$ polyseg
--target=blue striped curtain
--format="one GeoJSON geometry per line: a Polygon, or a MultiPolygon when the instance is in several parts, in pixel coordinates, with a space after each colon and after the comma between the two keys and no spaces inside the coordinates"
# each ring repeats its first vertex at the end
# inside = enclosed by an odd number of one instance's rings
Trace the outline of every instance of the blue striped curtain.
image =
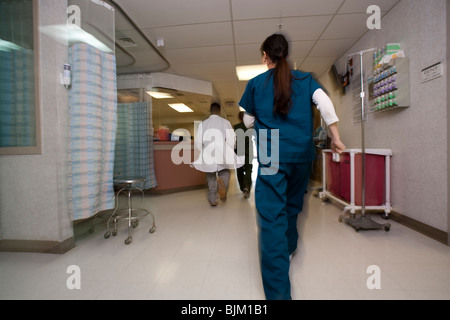
{"type": "Polygon", "coordinates": [[[115,199],[113,185],[115,143],[117,127],[117,97],[115,56],[101,51],[89,45],[83,43],[73,44],[69,51],[69,60],[72,66],[72,83],[69,93],[69,109],[70,117],[69,140],[69,197],[70,211],[74,220],[89,218],[100,211],[113,208],[115,199]]]}
{"type": "Polygon", "coordinates": [[[148,102],[139,102],[135,103],[118,103],[118,124],[116,142],[116,147],[114,169],[114,177],[144,177],[146,181],[136,186],[144,189],[149,189],[157,186],[154,170],[153,141],[150,131],[151,104],[148,102]]]}
{"type": "Polygon", "coordinates": [[[6,1],[0,0],[0,7],[0,127],[0,147],[28,147],[36,145],[36,135],[34,82],[33,24],[32,15],[32,4],[31,0],[21,1],[6,1]]]}
{"type": "Polygon", "coordinates": [[[35,108],[34,101],[34,61],[33,53],[25,49],[8,52],[0,51],[0,132],[0,147],[21,147],[36,146],[35,108]]]}

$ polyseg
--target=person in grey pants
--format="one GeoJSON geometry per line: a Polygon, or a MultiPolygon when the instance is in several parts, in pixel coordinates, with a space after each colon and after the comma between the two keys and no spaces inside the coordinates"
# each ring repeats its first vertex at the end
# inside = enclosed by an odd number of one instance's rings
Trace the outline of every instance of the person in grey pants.
{"type": "Polygon", "coordinates": [[[219,199],[225,200],[227,196],[227,192],[230,178],[230,169],[241,166],[234,151],[236,140],[235,134],[230,122],[220,116],[220,105],[217,103],[212,103],[210,109],[211,116],[199,125],[194,142],[194,147],[200,151],[200,155],[193,163],[193,167],[198,170],[206,173],[208,188],[208,197],[209,203],[213,206],[217,206],[219,199]]]}

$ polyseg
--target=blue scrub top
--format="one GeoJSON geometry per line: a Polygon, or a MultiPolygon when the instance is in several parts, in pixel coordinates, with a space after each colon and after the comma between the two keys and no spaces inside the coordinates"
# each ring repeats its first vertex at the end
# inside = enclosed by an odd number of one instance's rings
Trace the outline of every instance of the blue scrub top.
{"type": "Polygon", "coordinates": [[[291,108],[287,116],[283,116],[273,111],[274,105],[273,70],[271,69],[266,72],[250,80],[247,85],[244,93],[239,103],[246,111],[249,114],[255,116],[255,127],[259,149],[258,150],[258,159],[261,163],[260,153],[270,158],[272,154],[272,148],[278,147],[279,157],[279,162],[296,163],[313,161],[315,158],[313,139],[313,125],[312,94],[321,87],[313,78],[311,74],[293,70],[291,108]],[[276,138],[272,129],[279,129],[279,138],[277,143],[276,138]],[[265,139],[267,139],[267,143],[260,143],[265,139]]]}

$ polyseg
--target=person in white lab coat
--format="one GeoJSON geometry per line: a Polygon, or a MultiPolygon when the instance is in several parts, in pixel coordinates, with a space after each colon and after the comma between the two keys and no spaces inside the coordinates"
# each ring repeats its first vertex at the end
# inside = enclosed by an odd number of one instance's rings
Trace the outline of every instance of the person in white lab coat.
{"type": "Polygon", "coordinates": [[[200,155],[193,163],[193,167],[198,170],[206,173],[209,192],[208,193],[208,200],[212,206],[217,206],[220,197],[221,201],[226,199],[230,175],[230,169],[243,165],[236,155],[234,151],[236,140],[234,131],[230,122],[220,116],[220,104],[216,103],[212,103],[210,109],[211,116],[202,122],[199,126],[195,136],[194,145],[196,149],[200,151],[200,155]]]}

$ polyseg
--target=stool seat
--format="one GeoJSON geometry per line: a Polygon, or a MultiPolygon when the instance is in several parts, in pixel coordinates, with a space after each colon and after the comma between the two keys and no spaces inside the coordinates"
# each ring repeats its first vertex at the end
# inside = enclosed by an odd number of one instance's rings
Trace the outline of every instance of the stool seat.
{"type": "Polygon", "coordinates": [[[117,185],[124,184],[133,184],[143,182],[145,182],[146,179],[142,177],[115,177],[113,180],[114,184],[119,184],[117,185]]]}

